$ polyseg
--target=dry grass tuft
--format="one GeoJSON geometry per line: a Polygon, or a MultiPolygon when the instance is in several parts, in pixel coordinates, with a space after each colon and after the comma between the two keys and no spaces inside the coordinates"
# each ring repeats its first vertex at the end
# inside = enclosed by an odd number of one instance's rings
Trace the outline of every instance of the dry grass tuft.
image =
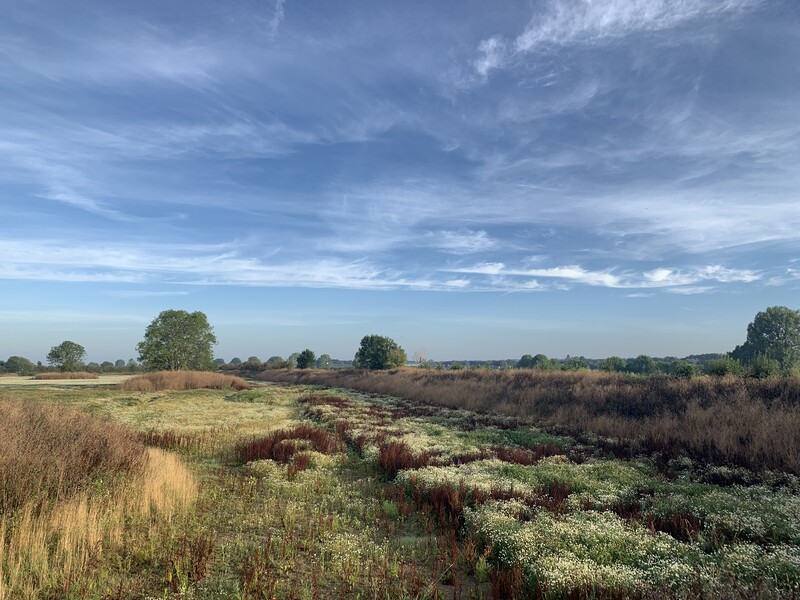
{"type": "Polygon", "coordinates": [[[64,380],[87,379],[99,379],[99,376],[95,374],[87,372],[47,372],[38,374],[32,379],[37,380],[64,380]]]}
{"type": "Polygon", "coordinates": [[[421,403],[529,419],[579,437],[589,433],[628,441],[608,450],[624,458],[636,454],[658,452],[667,458],[684,452],[703,462],[744,466],[753,469],[776,469],[800,475],[800,378],[753,379],[733,377],[700,377],[688,380],[663,376],[639,377],[586,371],[572,372],[549,372],[533,370],[440,372],[414,369],[400,369],[393,371],[264,371],[259,379],[297,383],[312,383],[404,398],[421,403]]]}
{"type": "Polygon", "coordinates": [[[251,389],[250,385],[242,378],[218,373],[198,371],[160,371],[136,376],[120,384],[120,389],[127,391],[138,391],[147,392],[169,390],[214,389],[233,389],[237,391],[251,389]]]}
{"type": "Polygon", "coordinates": [[[264,437],[237,444],[235,451],[239,461],[245,463],[256,460],[270,459],[283,464],[289,463],[298,451],[305,449],[303,441],[315,451],[328,454],[338,452],[343,449],[343,445],[337,436],[320,427],[309,425],[300,425],[294,428],[275,431],[264,437]]]}
{"type": "Polygon", "coordinates": [[[66,497],[89,485],[92,480],[99,477],[123,475],[140,470],[144,464],[145,450],[136,435],[123,427],[74,409],[53,405],[8,400],[0,402],[0,513],[10,513],[25,503],[38,502],[66,497]]]}
{"type": "Polygon", "coordinates": [[[178,514],[184,514],[197,495],[197,487],[191,474],[175,456],[156,449],[146,449],[135,434],[121,426],[68,407],[0,399],[0,599],[47,597],[85,597],[96,583],[92,573],[105,553],[133,544],[132,519],[145,523],[139,534],[138,542],[143,548],[153,544],[147,538],[155,521],[169,521],[178,514]]]}

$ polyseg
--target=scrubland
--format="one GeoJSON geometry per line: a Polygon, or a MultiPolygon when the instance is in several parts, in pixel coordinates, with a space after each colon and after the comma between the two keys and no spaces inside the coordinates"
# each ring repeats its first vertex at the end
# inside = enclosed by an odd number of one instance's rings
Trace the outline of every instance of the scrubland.
{"type": "Polygon", "coordinates": [[[264,371],[258,378],[295,383],[313,383],[399,397],[438,406],[501,414],[534,421],[541,426],[579,437],[591,436],[609,438],[605,443],[621,458],[658,452],[665,456],[687,454],[699,461],[761,469],[777,469],[800,475],[800,378],[751,379],[738,377],[702,377],[683,379],[664,376],[639,377],[586,371],[556,372],[521,370],[508,372],[476,371],[440,372],[417,369],[403,369],[391,371],[264,371]]]}
{"type": "MultiPolygon", "coordinates": [[[[471,410],[462,406],[314,386],[273,384],[241,389],[143,390],[43,386],[3,388],[0,404],[9,437],[2,449],[3,489],[9,488],[0,526],[0,598],[434,598],[460,600],[484,598],[785,598],[800,593],[800,480],[785,468],[749,468],[736,461],[705,461],[686,444],[675,450],[589,433],[574,434],[565,427],[541,427],[509,410],[471,410]],[[62,469],[49,456],[66,457],[62,469]]],[[[472,381],[474,395],[461,397],[477,404],[481,382],[472,381]]],[[[444,385],[431,377],[426,386],[444,385]]]]}

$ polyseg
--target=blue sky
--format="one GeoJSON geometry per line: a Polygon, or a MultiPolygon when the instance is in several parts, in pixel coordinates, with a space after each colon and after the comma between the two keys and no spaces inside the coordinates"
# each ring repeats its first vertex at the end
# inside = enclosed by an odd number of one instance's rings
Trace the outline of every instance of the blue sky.
{"type": "Polygon", "coordinates": [[[410,2],[258,0],[154,2],[11,0],[3,3],[0,42],[0,358],[16,353],[42,361],[50,347],[68,338],[86,346],[89,360],[130,359],[148,323],[164,308],[206,311],[219,340],[218,357],[285,355],[305,348],[351,359],[363,334],[377,333],[395,338],[411,354],[422,348],[432,359],[512,357],[541,352],[552,356],[675,355],[732,350],[756,312],[774,304],[800,308],[800,5],[793,0],[572,0],[410,2]]]}

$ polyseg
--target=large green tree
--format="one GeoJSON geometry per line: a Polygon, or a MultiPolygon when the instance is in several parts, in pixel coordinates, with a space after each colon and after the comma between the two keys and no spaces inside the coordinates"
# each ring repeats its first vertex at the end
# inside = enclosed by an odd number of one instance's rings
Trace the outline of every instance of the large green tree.
{"type": "Polygon", "coordinates": [[[5,363],[5,370],[9,373],[15,373],[25,375],[34,373],[36,369],[36,365],[27,358],[18,356],[10,356],[5,363]]]}
{"type": "Polygon", "coordinates": [[[800,362],[800,311],[794,310],[784,306],[774,306],[768,308],[764,311],[757,313],[753,321],[748,325],[746,341],[731,352],[731,356],[745,364],[750,364],[758,357],[768,358],[777,362],[782,372],[787,373],[800,362]]]}
{"type": "Polygon", "coordinates": [[[84,367],[83,361],[86,355],[85,348],[81,345],[71,341],[64,341],[56,346],[52,347],[46,358],[49,364],[53,365],[62,371],[77,371],[84,367]]]}
{"type": "Polygon", "coordinates": [[[199,311],[191,313],[181,310],[167,310],[160,313],[147,328],[143,339],[137,346],[140,361],[150,370],[213,370],[213,361],[212,346],[218,342],[205,314],[199,311]]]}
{"type": "Polygon", "coordinates": [[[393,340],[387,337],[376,335],[363,336],[358,350],[354,358],[353,364],[356,368],[376,370],[381,369],[389,369],[404,366],[407,362],[407,357],[405,351],[393,340]]]}
{"type": "Polygon", "coordinates": [[[315,361],[316,359],[315,354],[311,349],[306,349],[299,353],[296,362],[297,364],[297,368],[303,369],[312,368],[315,366],[315,361]]]}

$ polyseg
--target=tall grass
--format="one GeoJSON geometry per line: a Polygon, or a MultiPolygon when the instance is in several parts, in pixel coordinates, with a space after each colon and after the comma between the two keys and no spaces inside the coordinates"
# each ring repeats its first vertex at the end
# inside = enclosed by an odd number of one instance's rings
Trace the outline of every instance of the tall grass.
{"type": "Polygon", "coordinates": [[[157,449],[146,449],[134,434],[120,426],[72,409],[57,406],[0,399],[0,594],[0,599],[78,596],[97,596],[98,580],[92,574],[105,554],[125,548],[130,552],[135,546],[157,548],[150,539],[155,521],[167,521],[184,512],[197,495],[197,488],[192,475],[176,457],[157,449]],[[132,527],[137,521],[143,524],[137,529],[132,527]]]}
{"type": "Polygon", "coordinates": [[[99,379],[99,376],[95,374],[87,372],[46,372],[37,374],[33,379],[36,380],[63,380],[86,379],[99,379]]]}
{"type": "Polygon", "coordinates": [[[493,412],[526,419],[575,435],[593,434],[627,440],[627,444],[609,444],[608,450],[623,456],[658,451],[667,456],[683,452],[705,461],[739,465],[755,469],[775,469],[800,474],[800,378],[771,378],[759,380],[734,377],[701,377],[689,380],[666,377],[634,377],[610,373],[521,371],[507,372],[476,371],[442,372],[402,369],[393,371],[265,371],[257,377],[264,380],[326,385],[400,397],[424,403],[483,412],[493,412]]]}
{"type": "Polygon", "coordinates": [[[140,391],[147,392],[167,390],[185,390],[206,388],[211,389],[233,389],[237,391],[251,389],[250,385],[242,378],[218,373],[198,371],[160,371],[136,376],[120,384],[120,389],[127,391],[140,391]]]}
{"type": "Polygon", "coordinates": [[[123,475],[141,470],[145,460],[144,446],[139,442],[136,435],[123,427],[97,418],[77,410],[54,405],[7,400],[0,402],[0,513],[10,513],[25,503],[40,503],[66,497],[91,484],[92,480],[105,476],[123,475]]]}

